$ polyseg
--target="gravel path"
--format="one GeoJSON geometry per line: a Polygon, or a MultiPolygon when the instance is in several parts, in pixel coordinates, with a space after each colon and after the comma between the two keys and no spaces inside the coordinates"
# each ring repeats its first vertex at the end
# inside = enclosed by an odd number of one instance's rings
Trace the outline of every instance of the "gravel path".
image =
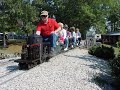
{"type": "Polygon", "coordinates": [[[112,90],[109,88],[102,88],[97,85],[93,80],[93,77],[99,74],[105,74],[109,73],[109,67],[107,66],[107,62],[106,62],[103,60],[96,58],[92,56],[87,53],[88,51],[83,49],[79,49],[77,48],[75,49],[70,51],[56,56],[50,59],[50,62],[46,62],[37,66],[22,74],[18,76],[7,82],[0,85],[0,90],[112,90]]]}

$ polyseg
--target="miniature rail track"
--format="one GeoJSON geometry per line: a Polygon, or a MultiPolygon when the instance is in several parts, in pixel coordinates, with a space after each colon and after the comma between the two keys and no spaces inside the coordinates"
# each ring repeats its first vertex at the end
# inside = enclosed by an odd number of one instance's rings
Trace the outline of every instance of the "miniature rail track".
{"type": "Polygon", "coordinates": [[[23,71],[19,70],[17,63],[14,62],[15,59],[9,59],[11,60],[1,61],[0,64],[0,85],[1,85],[7,82],[20,75],[26,72],[27,71],[23,71]]]}

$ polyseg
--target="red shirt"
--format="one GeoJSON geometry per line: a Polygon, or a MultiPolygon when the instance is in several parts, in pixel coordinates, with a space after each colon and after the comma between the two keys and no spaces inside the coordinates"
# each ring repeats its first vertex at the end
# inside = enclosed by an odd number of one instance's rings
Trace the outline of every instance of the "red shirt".
{"type": "Polygon", "coordinates": [[[49,36],[53,30],[54,32],[58,27],[59,29],[59,25],[58,24],[54,19],[48,18],[48,21],[49,22],[45,23],[42,21],[39,22],[37,26],[36,31],[40,31],[42,36],[49,36]]]}

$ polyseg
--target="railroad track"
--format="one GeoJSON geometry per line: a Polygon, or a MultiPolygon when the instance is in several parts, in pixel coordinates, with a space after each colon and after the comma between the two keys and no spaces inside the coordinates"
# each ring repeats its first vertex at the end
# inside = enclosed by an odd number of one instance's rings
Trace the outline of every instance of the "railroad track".
{"type": "Polygon", "coordinates": [[[7,74],[0,77],[0,85],[4,84],[13,79],[23,74],[24,72],[25,74],[25,71],[15,70],[16,71],[8,72],[7,74]]]}
{"type": "Polygon", "coordinates": [[[19,57],[15,58],[13,58],[0,60],[0,67],[2,67],[3,66],[14,62],[14,60],[19,59],[21,58],[19,57]]]}
{"type": "Polygon", "coordinates": [[[19,70],[18,65],[18,64],[13,61],[17,59],[15,58],[16,59],[11,59],[7,60],[3,61],[5,60],[1,61],[0,62],[0,85],[1,85],[7,82],[20,75],[26,72],[27,71],[19,70]]]}

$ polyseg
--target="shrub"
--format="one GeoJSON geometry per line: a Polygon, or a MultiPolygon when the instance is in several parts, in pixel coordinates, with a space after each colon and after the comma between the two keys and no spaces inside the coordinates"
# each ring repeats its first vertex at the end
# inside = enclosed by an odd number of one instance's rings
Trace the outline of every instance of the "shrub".
{"type": "Polygon", "coordinates": [[[107,59],[113,59],[115,57],[114,53],[114,49],[111,47],[109,47],[102,45],[102,58],[107,59]]]}
{"type": "Polygon", "coordinates": [[[120,48],[120,41],[119,41],[116,43],[118,48],[120,48]]]}
{"type": "Polygon", "coordinates": [[[119,77],[120,79],[120,52],[119,55],[115,58],[111,60],[110,59],[110,64],[112,71],[112,75],[116,76],[114,77],[119,77]]]}
{"type": "Polygon", "coordinates": [[[110,66],[112,71],[111,74],[113,76],[114,80],[113,85],[115,85],[116,88],[119,88],[119,90],[120,90],[120,53],[119,53],[117,57],[111,60],[110,61],[110,66]]]}
{"type": "Polygon", "coordinates": [[[102,58],[102,47],[97,47],[94,55],[98,57],[102,58]]]}
{"type": "Polygon", "coordinates": [[[113,59],[115,57],[114,53],[114,49],[112,47],[108,47],[103,45],[101,46],[94,46],[89,49],[88,53],[92,55],[95,55],[97,57],[109,60],[109,59],[113,59]]]}
{"type": "Polygon", "coordinates": [[[98,48],[98,46],[94,46],[90,48],[89,49],[88,53],[92,55],[95,55],[96,48],[98,48]]]}
{"type": "MultiPolygon", "coordinates": [[[[103,87],[105,84],[109,84],[108,83],[103,77],[102,79],[103,76],[99,76],[101,75],[97,76],[94,76],[93,79],[94,80],[97,85],[98,83],[98,85],[103,87]]],[[[104,77],[105,77],[106,76],[104,76],[104,77]]]]}

